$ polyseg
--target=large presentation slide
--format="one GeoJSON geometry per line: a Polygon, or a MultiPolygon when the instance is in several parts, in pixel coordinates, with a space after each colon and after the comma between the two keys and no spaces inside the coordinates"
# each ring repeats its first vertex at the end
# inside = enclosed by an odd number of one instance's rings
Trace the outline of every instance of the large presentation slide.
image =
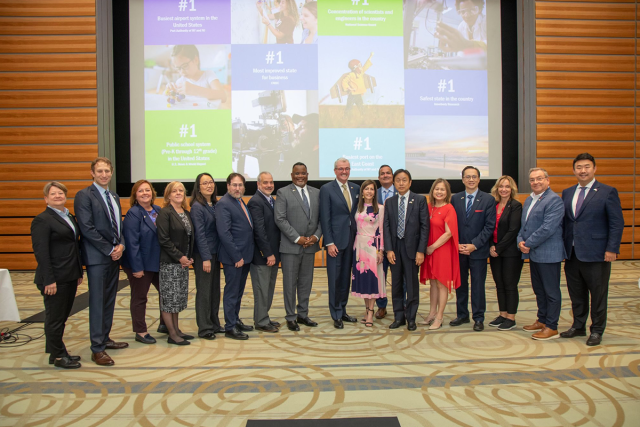
{"type": "Polygon", "coordinates": [[[409,169],[415,179],[456,178],[466,164],[477,166],[486,178],[501,175],[501,96],[499,0],[475,0],[171,0],[130,0],[131,161],[133,180],[144,178],[155,181],[190,180],[203,171],[221,180],[232,172],[240,172],[248,179],[255,179],[261,171],[270,171],[276,180],[289,180],[293,163],[305,162],[312,180],[333,179],[333,162],[341,156],[350,160],[352,179],[376,178],[380,165],[409,169]]]}

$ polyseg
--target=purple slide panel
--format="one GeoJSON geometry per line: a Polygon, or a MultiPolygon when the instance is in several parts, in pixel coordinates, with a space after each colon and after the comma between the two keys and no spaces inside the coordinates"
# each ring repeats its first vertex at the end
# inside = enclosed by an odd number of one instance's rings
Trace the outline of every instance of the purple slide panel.
{"type": "Polygon", "coordinates": [[[488,116],[488,83],[486,70],[423,70],[407,69],[405,73],[406,96],[405,101],[405,115],[435,115],[458,116],[488,116]]]}
{"type": "Polygon", "coordinates": [[[195,0],[144,0],[144,45],[153,45],[198,44],[230,44],[230,17],[231,13],[230,0],[217,0],[213,1],[195,0]]]}
{"type": "Polygon", "coordinates": [[[317,45],[263,44],[259,45],[233,45],[232,50],[233,90],[318,90],[318,52],[317,45]]]}

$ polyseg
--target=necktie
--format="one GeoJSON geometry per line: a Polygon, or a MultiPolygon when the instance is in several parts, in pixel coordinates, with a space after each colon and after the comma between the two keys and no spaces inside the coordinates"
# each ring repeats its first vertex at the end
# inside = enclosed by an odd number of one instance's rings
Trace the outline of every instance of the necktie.
{"type": "Polygon", "coordinates": [[[466,208],[466,217],[468,218],[469,215],[471,211],[473,199],[473,197],[472,195],[468,195],[467,198],[468,198],[468,202],[466,208]]]}
{"type": "Polygon", "coordinates": [[[115,244],[119,242],[120,241],[118,227],[114,210],[111,199],[110,193],[109,191],[105,191],[106,198],[107,204],[109,210],[112,229],[113,235],[114,235],[114,239],[113,243],[115,244]]]}
{"type": "Polygon", "coordinates": [[[272,197],[270,197],[269,200],[270,205],[273,210],[274,207],[274,201],[272,197]]]}
{"type": "Polygon", "coordinates": [[[580,192],[578,195],[575,211],[575,215],[573,216],[577,217],[578,216],[583,203],[585,198],[585,191],[587,188],[586,186],[584,187],[580,187],[580,192]]]}
{"type": "Polygon", "coordinates": [[[342,192],[348,206],[349,211],[351,211],[351,201],[350,197],[346,184],[343,184],[342,186],[343,190],[342,192]]]}
{"type": "Polygon", "coordinates": [[[398,216],[398,220],[397,237],[401,239],[404,237],[405,227],[405,196],[401,196],[400,199],[399,209],[398,216]]]}
{"type": "Polygon", "coordinates": [[[253,227],[247,210],[244,204],[241,200],[238,200],[246,217],[249,222],[250,226],[253,227]]]}
{"type": "Polygon", "coordinates": [[[302,192],[303,208],[307,217],[310,218],[310,208],[308,200],[305,192],[303,188],[301,191],[302,192]]]}

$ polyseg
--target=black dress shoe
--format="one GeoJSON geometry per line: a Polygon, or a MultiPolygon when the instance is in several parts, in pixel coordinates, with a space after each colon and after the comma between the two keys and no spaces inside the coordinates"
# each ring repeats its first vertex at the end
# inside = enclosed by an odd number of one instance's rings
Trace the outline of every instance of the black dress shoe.
{"type": "Polygon", "coordinates": [[[341,318],[342,321],[346,322],[355,323],[357,322],[357,318],[351,316],[347,314],[344,314],[341,318]]]}
{"type": "Polygon", "coordinates": [[[482,321],[475,321],[474,323],[473,330],[476,331],[483,331],[484,329],[484,325],[482,321]]]}
{"type": "Polygon", "coordinates": [[[185,339],[183,341],[179,341],[179,342],[174,340],[170,337],[168,337],[167,342],[170,344],[178,345],[181,346],[190,345],[190,342],[185,339]]]}
{"type": "Polygon", "coordinates": [[[466,323],[470,323],[470,319],[468,318],[460,318],[458,317],[448,323],[451,326],[459,326],[466,323]]]}
{"type": "Polygon", "coordinates": [[[258,331],[260,331],[272,333],[277,333],[279,329],[269,323],[268,325],[262,326],[256,325],[255,328],[258,331]]]}
{"type": "Polygon", "coordinates": [[[194,338],[195,337],[187,334],[179,335],[182,336],[180,337],[186,340],[193,340],[194,338]]]}
{"type": "Polygon", "coordinates": [[[268,322],[273,326],[280,329],[281,325],[279,322],[273,321],[268,322]]]}
{"type": "Polygon", "coordinates": [[[343,329],[344,327],[343,321],[340,319],[336,319],[338,320],[334,320],[334,328],[339,329],[343,329]]]}
{"type": "Polygon", "coordinates": [[[169,332],[167,327],[168,326],[160,324],[157,330],[158,333],[168,334],[169,332]]]}
{"type": "Polygon", "coordinates": [[[410,331],[415,331],[417,328],[416,322],[414,321],[408,321],[408,324],[407,329],[410,331]]]}
{"type": "Polygon", "coordinates": [[[389,329],[396,329],[400,327],[406,325],[406,320],[395,320],[394,322],[389,325],[389,329]]]}
{"type": "MultiPolygon", "coordinates": [[[[64,357],[66,357],[75,362],[79,362],[81,360],[81,356],[72,356],[68,354],[64,357]]],[[[49,364],[52,365],[54,364],[55,360],[55,358],[50,358],[49,360],[49,364]]]]}
{"type": "Polygon", "coordinates": [[[297,323],[300,324],[300,323],[310,327],[315,327],[319,325],[308,317],[305,317],[305,318],[298,317],[297,319],[297,323]]]}
{"type": "Polygon", "coordinates": [[[201,336],[199,336],[200,338],[208,340],[214,340],[216,337],[215,333],[211,332],[210,333],[206,333],[201,336]]]}
{"type": "Polygon", "coordinates": [[[148,333],[143,337],[136,333],[135,336],[135,341],[145,344],[152,344],[156,343],[156,339],[154,338],[149,334],[148,333]]]}
{"type": "Polygon", "coordinates": [[[228,338],[239,340],[246,340],[249,338],[247,334],[244,334],[237,326],[232,329],[233,330],[227,331],[225,331],[225,337],[228,338]]]}
{"type": "Polygon", "coordinates": [[[602,336],[601,334],[597,333],[591,333],[589,337],[586,342],[587,347],[588,346],[596,346],[601,344],[602,336]]]}
{"type": "Polygon", "coordinates": [[[577,336],[586,336],[586,331],[584,330],[579,330],[575,328],[571,327],[571,328],[564,332],[560,333],[560,337],[563,338],[573,338],[577,336]]]}
{"type": "Polygon", "coordinates": [[[247,325],[246,325],[241,321],[243,320],[238,319],[236,326],[240,331],[245,332],[253,331],[253,326],[247,325]]]}
{"type": "Polygon", "coordinates": [[[81,364],[77,361],[72,360],[70,357],[64,356],[66,357],[63,357],[58,360],[54,360],[54,366],[57,367],[67,369],[76,369],[81,367],[81,364]]]}
{"type": "Polygon", "coordinates": [[[287,326],[289,330],[294,331],[300,331],[300,329],[296,321],[287,321],[287,326]]]}

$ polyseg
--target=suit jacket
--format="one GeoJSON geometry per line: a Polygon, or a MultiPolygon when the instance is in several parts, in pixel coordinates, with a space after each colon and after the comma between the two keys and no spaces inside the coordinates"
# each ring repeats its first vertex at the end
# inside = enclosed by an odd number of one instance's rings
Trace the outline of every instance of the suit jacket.
{"type": "MultiPolygon", "coordinates": [[[[109,209],[104,199],[95,185],[91,185],[77,192],[74,201],[74,209],[81,236],[80,244],[83,263],[85,265],[109,264],[112,260],[110,255],[114,248],[113,239],[113,234],[109,209]]],[[[125,239],[122,233],[122,211],[118,194],[111,193],[119,209],[115,213],[121,232],[119,244],[125,245],[125,239]]]]}
{"type": "Polygon", "coordinates": [[[243,259],[245,264],[251,263],[253,259],[254,249],[253,229],[246,216],[240,204],[245,204],[241,199],[240,202],[227,193],[217,202],[215,211],[216,226],[220,242],[218,257],[219,261],[224,264],[233,265],[243,259]]]}
{"type": "Polygon", "coordinates": [[[521,227],[522,209],[522,205],[519,201],[514,199],[508,202],[503,211],[497,226],[497,238],[498,242],[495,245],[497,254],[502,257],[520,257],[521,253],[517,246],[517,236],[521,227]]]}
{"type": "Polygon", "coordinates": [[[158,241],[161,249],[160,256],[160,262],[171,263],[179,263],[183,255],[190,259],[193,257],[194,241],[194,229],[192,220],[189,211],[184,211],[191,227],[191,236],[188,235],[185,225],[181,218],[172,205],[169,205],[161,209],[156,220],[157,232],[158,241]]]}
{"type": "MultiPolygon", "coordinates": [[[[382,205],[384,205],[383,201],[382,200],[382,187],[378,187],[377,191],[377,195],[378,203],[382,205]]],[[[390,198],[397,194],[398,194],[394,186],[394,189],[392,193],[388,198],[390,198]]]]}
{"type": "Polygon", "coordinates": [[[212,206],[202,204],[196,201],[191,208],[190,214],[195,228],[195,243],[194,252],[198,253],[203,261],[212,260],[213,256],[218,253],[219,241],[215,218],[215,211],[216,203],[212,206]]]}
{"type": "Polygon", "coordinates": [[[37,264],[34,281],[38,288],[56,283],[68,282],[79,279],[83,274],[79,240],[80,236],[80,230],[77,225],[75,219],[71,219],[75,229],[75,234],[66,221],[50,208],[46,208],[43,212],[34,218],[31,224],[31,236],[33,249],[37,264]]]}
{"type": "Polygon", "coordinates": [[[578,185],[565,189],[562,194],[565,209],[564,224],[564,233],[563,237],[567,258],[571,257],[572,251],[575,250],[577,259],[584,262],[600,262],[604,261],[605,252],[619,253],[620,245],[624,227],[621,203],[616,189],[596,181],[588,192],[577,217],[573,214],[572,201],[578,185]]]}
{"type": "Polygon", "coordinates": [[[274,255],[276,260],[276,267],[280,261],[280,254],[279,250],[280,246],[281,234],[280,230],[275,222],[274,208],[272,207],[263,194],[257,191],[247,204],[254,223],[254,228],[253,232],[255,244],[253,260],[252,262],[257,265],[266,265],[268,256],[274,255]]]}
{"type": "Polygon", "coordinates": [[[309,203],[311,212],[310,218],[308,218],[304,211],[302,198],[295,185],[292,183],[287,186],[278,190],[275,205],[275,222],[281,232],[280,252],[290,254],[314,253],[320,250],[319,241],[306,249],[295,243],[296,239],[302,236],[308,237],[315,235],[319,239],[323,236],[322,227],[319,221],[320,209],[320,191],[313,187],[307,186],[309,203]]]}
{"type": "Polygon", "coordinates": [[[466,215],[467,194],[465,190],[452,196],[451,202],[456,211],[458,222],[459,240],[459,244],[473,244],[477,249],[469,255],[471,259],[487,259],[489,256],[490,248],[493,243],[492,238],[496,222],[495,198],[489,194],[479,190],[475,198],[468,219],[466,215]]]}
{"type": "MultiPolygon", "coordinates": [[[[417,252],[426,253],[430,226],[428,217],[426,197],[410,191],[406,193],[406,206],[405,229],[404,238],[407,252],[411,260],[414,259],[417,252]]],[[[384,246],[384,251],[393,251],[397,250],[397,238],[399,193],[392,197],[388,198],[385,203],[383,234],[384,246]]]]}
{"type": "MultiPolygon", "coordinates": [[[[136,203],[128,211],[123,222],[123,233],[127,242],[127,246],[122,259],[122,266],[136,272],[142,271],[159,272],[160,248],[157,235],[157,228],[150,217],[146,210],[136,203]]],[[[153,205],[153,209],[158,213],[162,210],[158,205],[153,205]]]]}
{"type": "Polygon", "coordinates": [[[341,188],[336,180],[334,180],[320,187],[320,220],[324,236],[323,243],[325,247],[329,244],[335,244],[337,249],[341,251],[345,249],[353,244],[353,236],[351,232],[351,223],[357,208],[360,186],[351,182],[347,182],[352,201],[351,209],[349,209],[341,188]]]}
{"type": "Polygon", "coordinates": [[[522,212],[521,227],[517,239],[517,243],[524,241],[526,246],[531,249],[529,254],[522,254],[523,259],[527,259],[540,263],[556,263],[566,259],[563,239],[562,226],[564,215],[564,206],[561,198],[549,188],[548,188],[533,207],[527,219],[527,212],[533,200],[530,195],[526,200],[522,212]]]}

